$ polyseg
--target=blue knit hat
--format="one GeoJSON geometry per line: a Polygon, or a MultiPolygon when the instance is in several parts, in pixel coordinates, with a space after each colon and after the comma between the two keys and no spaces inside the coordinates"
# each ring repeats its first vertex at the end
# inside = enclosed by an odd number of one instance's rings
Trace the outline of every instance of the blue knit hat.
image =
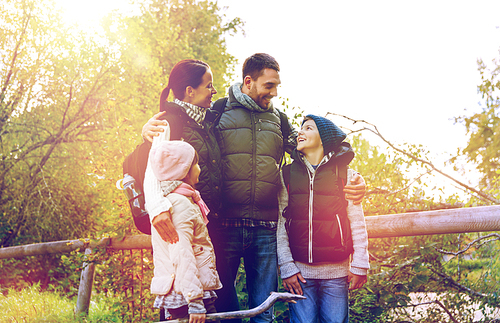
{"type": "Polygon", "coordinates": [[[326,118],[309,114],[305,118],[302,124],[308,119],[312,119],[315,123],[319,133],[322,142],[325,155],[333,151],[343,142],[346,137],[346,134],[330,120],[326,118]]]}

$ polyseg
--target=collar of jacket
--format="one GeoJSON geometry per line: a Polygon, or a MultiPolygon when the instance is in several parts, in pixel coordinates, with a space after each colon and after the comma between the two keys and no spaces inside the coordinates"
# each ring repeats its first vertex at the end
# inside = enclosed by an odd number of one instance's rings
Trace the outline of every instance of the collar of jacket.
{"type": "Polygon", "coordinates": [[[183,108],[188,116],[199,124],[201,124],[205,117],[207,109],[188,103],[177,99],[175,99],[174,102],[183,108]]]}
{"type": "Polygon", "coordinates": [[[235,83],[230,87],[228,92],[229,96],[230,102],[238,102],[242,106],[247,109],[251,111],[258,112],[273,112],[273,106],[271,101],[268,110],[261,107],[251,98],[246,94],[241,91],[243,83],[235,83]]]}
{"type": "MultiPolygon", "coordinates": [[[[347,165],[351,162],[354,157],[354,152],[350,144],[346,142],[342,142],[337,149],[324,156],[320,163],[319,162],[318,167],[327,163],[331,160],[333,160],[340,165],[347,165]]],[[[291,158],[298,161],[303,164],[313,173],[316,172],[312,166],[302,153],[295,148],[291,155],[291,158]]]]}
{"type": "Polygon", "coordinates": [[[165,197],[173,191],[180,185],[184,182],[176,180],[174,181],[160,181],[160,186],[163,192],[163,194],[165,197]]]}
{"type": "MultiPolygon", "coordinates": [[[[202,128],[206,127],[204,125],[205,121],[209,122],[213,122],[214,118],[210,110],[206,110],[206,114],[204,119],[201,124],[197,122],[193,118],[189,116],[185,108],[177,103],[171,102],[166,102],[164,106],[165,107],[162,111],[167,111],[167,114],[175,114],[182,118],[190,127],[195,127],[202,128]]],[[[160,120],[166,119],[166,117],[161,115],[160,120]]]]}

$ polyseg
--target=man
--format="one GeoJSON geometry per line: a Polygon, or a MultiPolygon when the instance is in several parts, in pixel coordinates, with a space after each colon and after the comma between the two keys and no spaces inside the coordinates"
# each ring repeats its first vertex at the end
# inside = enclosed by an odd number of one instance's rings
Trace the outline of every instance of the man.
{"type": "MultiPolygon", "coordinates": [[[[276,230],[278,217],[278,189],[280,188],[279,165],[285,150],[291,152],[295,146],[296,134],[285,115],[281,115],[272,105],[271,99],[277,95],[277,90],[280,83],[279,66],[274,58],[266,54],[254,54],[245,61],[243,67],[243,83],[235,83],[229,90],[228,102],[217,126],[218,139],[223,165],[223,175],[222,202],[218,224],[210,234],[219,240],[215,249],[217,257],[217,266],[223,286],[233,286],[242,257],[244,261],[249,302],[249,308],[254,308],[264,302],[271,292],[277,290],[276,230]],[[284,128],[291,130],[286,134],[282,134],[284,128]]],[[[237,309],[237,300],[235,289],[226,289],[218,294],[222,301],[215,304],[219,312],[237,309]]],[[[258,316],[251,319],[252,322],[271,322],[273,317],[273,307],[258,316]]]]}
{"type": "MultiPolygon", "coordinates": [[[[277,271],[276,232],[278,217],[278,191],[280,187],[279,166],[285,151],[291,153],[295,147],[297,134],[286,116],[275,109],[270,99],[277,96],[277,89],[281,82],[279,75],[280,68],[276,60],[268,54],[257,53],[247,58],[243,66],[243,83],[237,83],[230,87],[228,101],[217,125],[216,131],[222,159],[223,183],[220,212],[216,215],[210,216],[209,231],[213,241],[217,259],[217,269],[224,288],[217,291],[218,297],[216,307],[218,312],[239,310],[238,300],[234,284],[241,258],[244,262],[250,309],[258,306],[269,296],[270,292],[277,290],[277,271]]],[[[346,193],[354,195],[354,199],[360,201],[364,195],[365,185],[362,177],[357,177],[358,185],[346,186],[346,193]]],[[[143,129],[143,137],[149,140],[156,133],[159,122],[153,118],[143,129]]],[[[273,317],[273,308],[251,319],[251,322],[271,322],[273,317]]]]}

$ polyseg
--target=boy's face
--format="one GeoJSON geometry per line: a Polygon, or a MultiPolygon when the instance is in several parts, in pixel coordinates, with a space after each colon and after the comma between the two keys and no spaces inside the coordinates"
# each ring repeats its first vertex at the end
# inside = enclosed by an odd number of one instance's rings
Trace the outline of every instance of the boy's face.
{"type": "Polygon", "coordinates": [[[191,167],[189,172],[186,177],[184,181],[185,182],[193,187],[197,184],[199,180],[199,176],[201,171],[200,167],[198,163],[197,163],[191,167]]]}
{"type": "Polygon", "coordinates": [[[301,129],[298,133],[297,142],[297,150],[307,154],[308,149],[310,151],[314,150],[319,149],[323,150],[320,134],[313,119],[309,119],[304,122],[301,129]]]}

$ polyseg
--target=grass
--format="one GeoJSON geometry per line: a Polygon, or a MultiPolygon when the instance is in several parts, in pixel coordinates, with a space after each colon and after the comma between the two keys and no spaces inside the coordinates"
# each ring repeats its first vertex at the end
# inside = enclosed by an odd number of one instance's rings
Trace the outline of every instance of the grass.
{"type": "Polygon", "coordinates": [[[41,292],[37,284],[21,291],[9,290],[7,297],[0,293],[0,322],[56,322],[60,323],[73,322],[120,322],[120,318],[116,318],[109,308],[109,301],[97,296],[92,299],[88,317],[75,317],[74,310],[76,303],[76,299],[69,299],[52,292],[41,292]]]}

